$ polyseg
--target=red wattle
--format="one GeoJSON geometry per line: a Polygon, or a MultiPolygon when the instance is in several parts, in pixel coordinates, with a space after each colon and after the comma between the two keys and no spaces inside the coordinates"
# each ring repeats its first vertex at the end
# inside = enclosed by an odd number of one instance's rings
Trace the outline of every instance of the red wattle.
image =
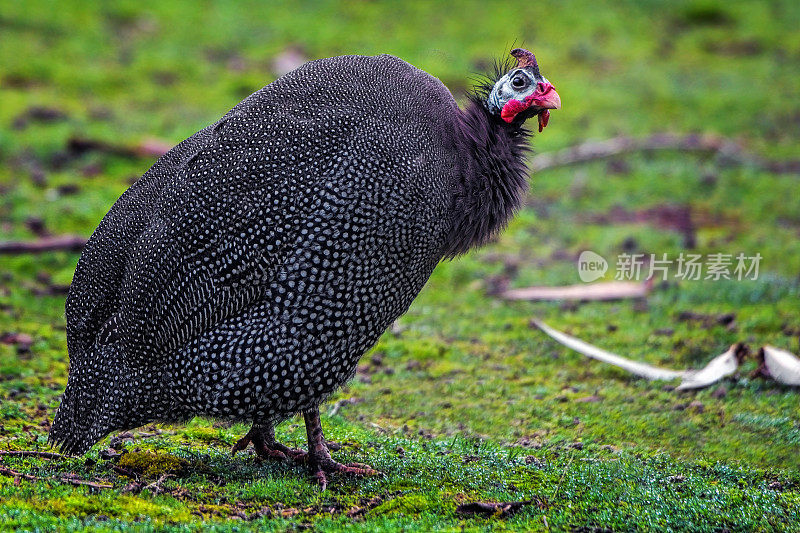
{"type": "Polygon", "coordinates": [[[545,127],[547,127],[549,120],[550,114],[549,110],[545,109],[538,116],[538,122],[539,132],[541,133],[545,127]]]}
{"type": "Polygon", "coordinates": [[[512,122],[517,114],[527,109],[531,106],[534,95],[529,95],[522,101],[512,99],[505,104],[501,111],[501,118],[508,123],[512,122]]]}

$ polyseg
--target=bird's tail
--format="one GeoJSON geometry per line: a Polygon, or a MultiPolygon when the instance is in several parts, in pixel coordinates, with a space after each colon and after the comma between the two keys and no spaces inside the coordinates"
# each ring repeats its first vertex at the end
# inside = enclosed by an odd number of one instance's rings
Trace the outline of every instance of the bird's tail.
{"type": "Polygon", "coordinates": [[[121,429],[126,425],[131,397],[131,381],[126,375],[125,367],[119,355],[119,348],[117,344],[103,345],[96,345],[80,357],[70,357],[68,384],[50,430],[48,439],[50,444],[59,448],[64,453],[83,454],[94,444],[116,429],[121,429]]]}

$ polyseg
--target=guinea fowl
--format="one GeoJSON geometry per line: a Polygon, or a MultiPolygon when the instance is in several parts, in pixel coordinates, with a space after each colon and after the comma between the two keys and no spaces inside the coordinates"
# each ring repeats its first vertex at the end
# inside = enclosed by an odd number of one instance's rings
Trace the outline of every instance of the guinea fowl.
{"type": "Polygon", "coordinates": [[[153,421],[180,422],[197,415],[252,422],[252,430],[233,447],[234,453],[252,443],[259,457],[292,458],[307,463],[323,487],[328,473],[373,474],[367,465],[336,463],[331,457],[320,426],[319,405],[353,376],[360,358],[410,305],[438,263],[486,242],[508,222],[528,189],[526,118],[538,117],[539,131],[547,125],[550,109],[561,108],[558,93],[540,73],[534,54],[517,48],[495,76],[477,87],[462,111],[441,81],[393,56],[347,56],[311,61],[246,98],[216,123],[196,133],[169,151],[119,198],[93,234],[80,257],[66,303],[67,338],[70,361],[68,383],[50,432],[50,441],[67,453],[82,453],[112,431],[135,428],[153,421]],[[288,448],[275,441],[274,425],[302,411],[307,428],[308,452],[288,448]]]}

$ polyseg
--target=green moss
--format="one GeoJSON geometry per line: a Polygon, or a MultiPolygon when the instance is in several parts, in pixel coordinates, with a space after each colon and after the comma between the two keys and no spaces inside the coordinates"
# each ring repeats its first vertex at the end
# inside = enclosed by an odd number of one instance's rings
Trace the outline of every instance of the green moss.
{"type": "Polygon", "coordinates": [[[374,509],[370,511],[370,515],[390,515],[415,516],[435,508],[441,507],[440,498],[435,494],[425,494],[423,495],[413,494],[393,498],[383,503],[374,509]]]}
{"type": "Polygon", "coordinates": [[[134,451],[123,454],[118,463],[120,467],[142,474],[149,477],[159,477],[169,473],[175,475],[185,472],[190,463],[186,459],[165,453],[145,451],[138,452],[134,451]]]}
{"type": "Polygon", "coordinates": [[[205,427],[191,427],[183,429],[183,434],[188,438],[206,443],[217,442],[226,440],[224,433],[217,429],[205,427]]]}

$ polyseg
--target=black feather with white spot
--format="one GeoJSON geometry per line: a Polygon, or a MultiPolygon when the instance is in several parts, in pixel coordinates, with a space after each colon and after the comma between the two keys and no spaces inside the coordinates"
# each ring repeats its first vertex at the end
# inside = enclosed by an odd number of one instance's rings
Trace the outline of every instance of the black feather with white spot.
{"type": "Polygon", "coordinates": [[[79,261],[66,306],[70,374],[67,388],[49,437],[66,452],[82,453],[111,431],[136,427],[151,421],[179,421],[200,415],[269,424],[318,405],[354,374],[358,360],[388,326],[408,308],[439,261],[484,242],[507,222],[527,189],[524,155],[525,132],[492,114],[479,97],[463,113],[439,80],[392,56],[346,56],[311,62],[248,97],[220,120],[172,149],[117,201],[91,237],[79,261]]]}

